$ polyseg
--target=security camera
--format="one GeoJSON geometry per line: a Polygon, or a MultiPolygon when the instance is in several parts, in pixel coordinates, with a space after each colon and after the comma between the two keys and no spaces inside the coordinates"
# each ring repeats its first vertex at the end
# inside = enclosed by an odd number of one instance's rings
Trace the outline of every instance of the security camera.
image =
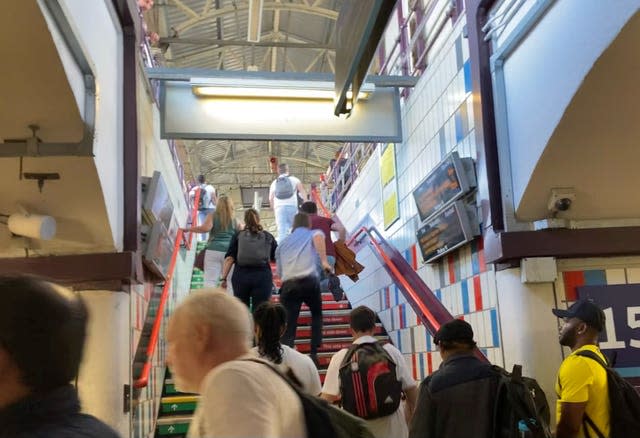
{"type": "Polygon", "coordinates": [[[569,209],[571,205],[572,201],[570,198],[560,198],[562,199],[558,199],[555,203],[555,209],[559,211],[565,211],[569,209]]]}
{"type": "Polygon", "coordinates": [[[548,210],[553,213],[562,212],[569,210],[576,196],[573,188],[552,188],[550,197],[548,201],[548,210]]]}

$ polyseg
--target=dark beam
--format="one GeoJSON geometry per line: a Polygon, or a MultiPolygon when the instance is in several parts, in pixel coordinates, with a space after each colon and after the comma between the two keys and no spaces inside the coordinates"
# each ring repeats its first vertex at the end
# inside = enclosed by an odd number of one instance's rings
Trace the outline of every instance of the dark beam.
{"type": "Polygon", "coordinates": [[[134,252],[122,252],[120,253],[104,253],[58,256],[31,257],[17,258],[4,258],[0,264],[0,275],[13,274],[17,273],[40,276],[65,285],[85,285],[89,289],[103,288],[108,284],[114,287],[121,283],[126,284],[134,281],[136,269],[136,258],[134,252]]]}
{"type": "Polygon", "coordinates": [[[616,227],[614,228],[571,229],[557,229],[533,231],[486,233],[484,242],[485,258],[488,263],[501,263],[514,260],[519,260],[526,257],[545,257],[568,258],[600,257],[640,255],[640,227],[616,227]]]}
{"type": "Polygon", "coordinates": [[[182,44],[198,46],[215,46],[219,47],[228,46],[270,47],[293,48],[313,49],[334,50],[336,48],[328,44],[288,42],[265,41],[255,42],[251,42],[244,40],[228,40],[222,39],[200,38],[161,37],[158,44],[182,44]]]}

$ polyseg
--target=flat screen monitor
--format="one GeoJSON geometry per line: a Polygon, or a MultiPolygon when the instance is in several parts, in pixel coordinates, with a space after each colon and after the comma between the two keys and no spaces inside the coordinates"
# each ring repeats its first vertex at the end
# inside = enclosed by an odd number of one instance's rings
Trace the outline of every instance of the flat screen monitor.
{"type": "Polygon", "coordinates": [[[164,278],[166,275],[171,259],[173,246],[169,238],[167,229],[162,221],[156,221],[152,227],[150,235],[147,240],[147,244],[143,259],[146,266],[158,275],[164,278]]]}
{"type": "Polygon", "coordinates": [[[471,178],[469,175],[469,169],[459,157],[457,152],[453,152],[448,156],[432,171],[422,181],[413,192],[413,196],[416,204],[418,213],[421,221],[427,220],[448,204],[458,199],[475,186],[475,177],[471,165],[471,178]]]}
{"type": "Polygon", "coordinates": [[[421,251],[424,261],[428,263],[433,261],[473,239],[475,234],[472,229],[465,204],[461,201],[457,201],[444,209],[419,228],[416,234],[418,245],[421,251]]]}
{"type": "Polygon", "coordinates": [[[170,226],[174,208],[170,198],[166,184],[160,172],[155,171],[149,183],[146,192],[146,196],[142,208],[145,219],[150,224],[156,221],[162,221],[167,229],[170,226]]]}

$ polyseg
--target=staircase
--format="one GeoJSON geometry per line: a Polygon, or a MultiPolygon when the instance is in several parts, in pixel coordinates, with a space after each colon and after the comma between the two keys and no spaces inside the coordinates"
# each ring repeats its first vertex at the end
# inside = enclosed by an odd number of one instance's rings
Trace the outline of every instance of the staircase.
{"type": "MultiPolygon", "coordinates": [[[[339,350],[350,346],[352,342],[349,320],[351,307],[347,299],[336,303],[331,293],[322,293],[323,319],[323,342],[318,351],[319,371],[321,382],[324,382],[327,367],[333,354],[339,350]]],[[[163,437],[180,438],[185,436],[199,397],[195,395],[178,393],[175,388],[168,369],[165,378],[160,410],[156,427],[156,438],[163,437]]],[[[302,353],[310,353],[311,325],[311,314],[307,306],[303,304],[298,320],[296,335],[295,348],[302,353]]],[[[203,288],[203,272],[194,267],[191,283],[191,289],[203,288]]],[[[377,322],[376,337],[382,340],[389,340],[381,322],[377,322]]],[[[274,277],[274,288],[277,292],[281,286],[281,282],[276,273],[275,264],[271,264],[274,277]]],[[[280,295],[274,294],[272,300],[279,302],[280,295]]],[[[204,242],[199,242],[197,252],[204,247],[204,242]]]]}
{"type": "MultiPolygon", "coordinates": [[[[165,374],[163,389],[158,418],[156,424],[156,437],[164,437],[181,438],[186,437],[187,431],[199,399],[197,395],[181,393],[176,390],[169,370],[167,367],[165,374]]],[[[194,267],[191,280],[191,289],[199,289],[204,287],[204,274],[202,270],[194,267]]],[[[196,254],[206,247],[206,242],[197,242],[196,254]]]]}

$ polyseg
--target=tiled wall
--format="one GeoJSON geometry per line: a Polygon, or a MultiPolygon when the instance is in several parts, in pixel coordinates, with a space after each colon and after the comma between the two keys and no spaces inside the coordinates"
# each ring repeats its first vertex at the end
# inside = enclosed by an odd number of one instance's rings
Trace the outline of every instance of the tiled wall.
{"type": "MultiPolygon", "coordinates": [[[[195,250],[188,252],[183,250],[177,260],[168,302],[164,310],[163,323],[150,374],[149,383],[141,392],[135,410],[132,414],[132,437],[137,438],[153,437],[164,377],[166,356],[166,339],[165,334],[168,317],[177,303],[188,293],[195,250]]],[[[132,289],[131,296],[131,325],[132,329],[131,358],[135,354],[148,310],[149,302],[154,285],[147,283],[132,289]]]]}
{"type": "MultiPolygon", "coordinates": [[[[464,318],[473,326],[479,348],[496,364],[503,364],[497,303],[495,272],[485,264],[482,240],[477,240],[449,254],[435,263],[424,265],[415,237],[419,222],[412,192],[421,180],[450,152],[457,151],[461,157],[476,158],[471,91],[470,63],[467,41],[463,36],[464,16],[454,25],[444,31],[440,51],[436,54],[403,107],[403,121],[404,143],[396,145],[396,156],[400,211],[400,219],[387,230],[383,231],[379,160],[375,155],[367,164],[337,213],[350,232],[363,224],[375,225],[390,243],[402,252],[408,262],[454,316],[464,318]]],[[[441,360],[425,327],[420,325],[414,312],[402,294],[395,286],[370,249],[363,249],[357,259],[367,267],[356,284],[346,281],[347,293],[353,305],[365,304],[377,311],[394,344],[402,351],[416,379],[421,379],[439,366],[441,360]]]]}

